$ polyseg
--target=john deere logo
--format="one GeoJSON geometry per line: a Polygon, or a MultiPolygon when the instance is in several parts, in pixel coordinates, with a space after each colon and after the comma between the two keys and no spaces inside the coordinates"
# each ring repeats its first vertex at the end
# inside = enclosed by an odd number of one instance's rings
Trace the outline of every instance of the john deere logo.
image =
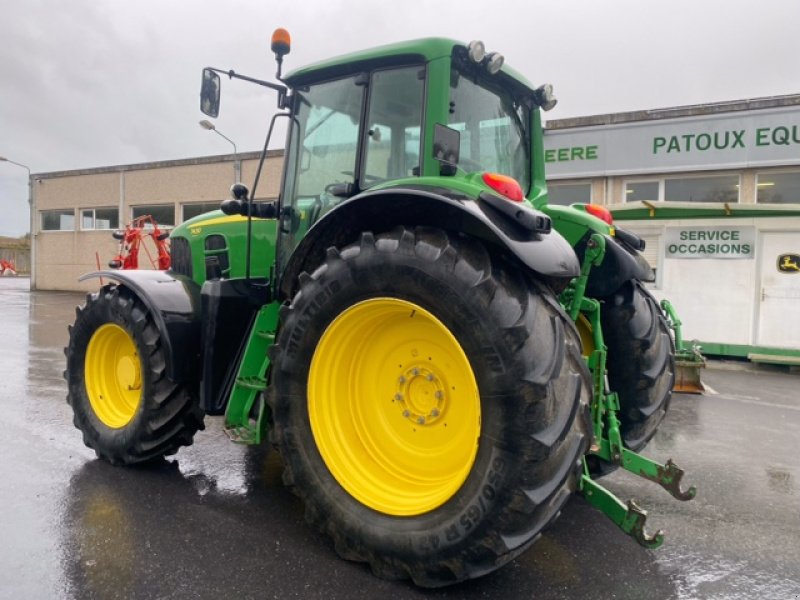
{"type": "Polygon", "coordinates": [[[795,273],[800,272],[800,255],[796,254],[790,254],[783,254],[778,257],[777,264],[778,271],[786,273],[795,273]]]}

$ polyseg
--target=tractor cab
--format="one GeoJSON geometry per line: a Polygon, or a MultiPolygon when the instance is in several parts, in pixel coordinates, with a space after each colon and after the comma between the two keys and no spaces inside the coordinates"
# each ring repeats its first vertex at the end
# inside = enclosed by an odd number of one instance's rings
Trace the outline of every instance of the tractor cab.
{"type": "MultiPolygon", "coordinates": [[[[541,125],[538,107],[551,108],[555,103],[550,85],[535,89],[517,73],[504,66],[501,54],[486,52],[481,41],[464,44],[440,37],[394,44],[317,63],[289,73],[278,85],[215,69],[204,70],[200,109],[212,117],[219,113],[220,73],[277,89],[279,107],[288,110],[273,117],[289,119],[282,185],[278,205],[258,206],[246,200],[256,193],[245,189],[221,207],[228,214],[277,218],[276,290],[281,279],[283,294],[292,294],[292,282],[307,257],[318,255],[321,240],[351,235],[367,226],[380,232],[420,211],[428,211],[435,224],[467,220],[485,239],[502,243],[508,236],[543,235],[550,231],[548,218],[532,209],[531,201],[545,195],[543,155],[532,148],[540,143],[541,125]],[[430,201],[427,195],[451,201],[447,207],[430,201]]],[[[578,270],[568,258],[552,275],[565,276],[578,270]]],[[[553,270],[529,256],[526,262],[537,271],[553,270]]],[[[554,242],[565,254],[570,254],[562,240],[554,242]]],[[[245,265],[230,272],[250,272],[245,265]]]]}

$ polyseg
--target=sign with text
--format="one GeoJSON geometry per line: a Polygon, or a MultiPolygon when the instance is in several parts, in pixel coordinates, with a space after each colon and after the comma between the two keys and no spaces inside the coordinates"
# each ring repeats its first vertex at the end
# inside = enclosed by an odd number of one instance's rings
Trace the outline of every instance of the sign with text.
{"type": "Polygon", "coordinates": [[[663,243],[665,258],[688,259],[708,258],[715,259],[754,259],[755,239],[756,235],[754,226],[692,226],[690,227],[666,227],[663,243]]]}
{"type": "Polygon", "coordinates": [[[599,176],[706,169],[736,168],[800,164],[800,106],[793,106],[738,112],[609,124],[605,125],[546,130],[544,138],[544,156],[548,178],[599,176]]]}

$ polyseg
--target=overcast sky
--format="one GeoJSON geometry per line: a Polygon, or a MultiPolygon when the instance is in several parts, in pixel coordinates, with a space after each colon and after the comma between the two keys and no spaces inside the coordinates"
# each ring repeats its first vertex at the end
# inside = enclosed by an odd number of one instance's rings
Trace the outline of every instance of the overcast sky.
{"type": "MultiPolygon", "coordinates": [[[[391,42],[430,36],[444,36],[463,40],[480,39],[535,83],[553,82],[560,104],[545,116],[550,119],[785,94],[800,93],[800,62],[797,51],[800,2],[789,0],[674,0],[669,2],[648,0],[452,1],[310,0],[284,1],[257,0],[187,1],[169,0],[0,0],[0,155],[29,166],[34,173],[230,153],[231,147],[224,139],[199,127],[198,93],[202,66],[214,66],[268,79],[276,72],[268,40],[273,29],[282,25],[292,33],[292,52],[285,60],[285,70],[342,53],[391,42]]],[[[275,105],[274,93],[256,86],[225,80],[218,130],[235,141],[240,151],[258,150],[275,105]]],[[[23,235],[28,229],[27,176],[25,170],[0,161],[0,235],[23,235]]],[[[283,140],[273,140],[273,147],[281,147],[283,140]]]]}

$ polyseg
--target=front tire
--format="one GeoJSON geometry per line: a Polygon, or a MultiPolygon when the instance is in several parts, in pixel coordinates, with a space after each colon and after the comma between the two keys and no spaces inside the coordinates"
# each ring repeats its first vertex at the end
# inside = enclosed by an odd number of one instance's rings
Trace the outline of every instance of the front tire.
{"type": "Polygon", "coordinates": [[[420,586],[437,587],[489,573],[525,550],[557,515],[576,485],[582,458],[591,440],[587,404],[590,387],[576,332],[551,292],[473,239],[429,228],[399,229],[381,236],[363,233],[358,243],[331,251],[312,275],[301,275],[299,292],[282,313],[282,327],[272,353],[272,384],[267,394],[273,417],[273,438],[285,461],[284,481],[305,501],[307,521],[333,539],[337,552],[346,559],[368,562],[377,575],[390,578],[410,577],[420,586]]]}
{"type": "Polygon", "coordinates": [[[114,285],[106,285],[97,293],[89,294],[85,305],[77,309],[76,321],[70,328],[70,338],[66,349],[68,394],[67,401],[73,409],[75,426],[82,431],[84,443],[100,457],[114,464],[133,464],[152,460],[175,453],[180,446],[190,445],[197,430],[203,429],[203,412],[190,386],[169,381],[165,373],[165,352],[160,333],[146,306],[128,289],[114,285]]]}

